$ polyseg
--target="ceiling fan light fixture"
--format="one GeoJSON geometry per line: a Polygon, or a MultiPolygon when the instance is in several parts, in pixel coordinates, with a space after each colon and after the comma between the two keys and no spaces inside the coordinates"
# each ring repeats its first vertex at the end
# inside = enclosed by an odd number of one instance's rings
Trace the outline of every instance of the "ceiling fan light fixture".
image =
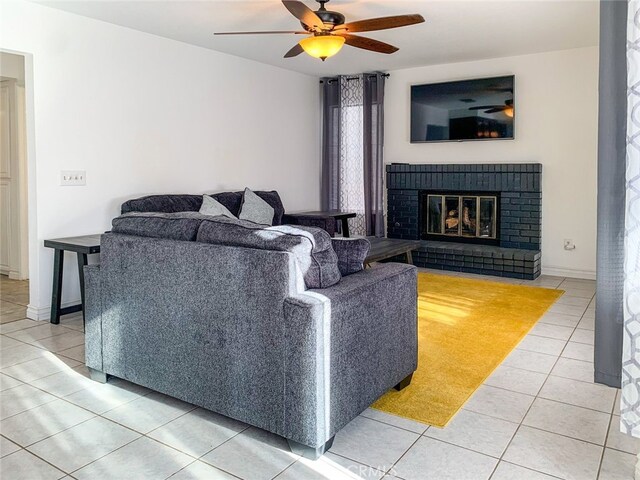
{"type": "Polygon", "coordinates": [[[509,117],[512,118],[513,118],[514,114],[514,110],[513,106],[509,106],[504,110],[504,114],[509,117]]]}
{"type": "Polygon", "coordinates": [[[323,61],[327,58],[333,56],[339,52],[345,43],[345,38],[337,35],[315,35],[305,38],[299,42],[300,45],[306,53],[315,58],[319,58],[323,61]]]}

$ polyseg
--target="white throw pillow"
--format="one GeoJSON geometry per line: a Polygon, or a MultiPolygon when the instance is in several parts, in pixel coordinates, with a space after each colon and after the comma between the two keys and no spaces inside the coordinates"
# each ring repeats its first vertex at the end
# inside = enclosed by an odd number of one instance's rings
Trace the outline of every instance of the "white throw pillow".
{"type": "Polygon", "coordinates": [[[236,217],[223,205],[212,197],[208,195],[203,195],[203,201],[199,213],[206,215],[215,216],[220,216],[220,215],[235,219],[236,217]]]}
{"type": "Polygon", "coordinates": [[[243,201],[238,218],[243,220],[247,220],[258,224],[267,225],[273,225],[274,209],[269,204],[248,188],[245,188],[244,192],[243,201]]]}

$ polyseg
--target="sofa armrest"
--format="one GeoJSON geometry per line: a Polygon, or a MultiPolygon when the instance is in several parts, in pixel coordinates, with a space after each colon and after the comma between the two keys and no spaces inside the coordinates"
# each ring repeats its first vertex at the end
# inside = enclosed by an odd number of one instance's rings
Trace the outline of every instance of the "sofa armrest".
{"type": "Polygon", "coordinates": [[[85,353],[87,366],[96,370],[103,371],[102,338],[101,270],[99,265],[90,265],[84,267],[85,291],[85,353]]]}
{"type": "Polygon", "coordinates": [[[336,220],[332,217],[312,216],[292,214],[283,214],[282,223],[286,225],[296,225],[320,228],[328,232],[334,238],[336,231],[336,220]]]}
{"type": "Polygon", "coordinates": [[[337,285],[324,289],[309,290],[286,299],[284,305],[285,335],[288,340],[285,355],[285,436],[310,446],[320,446],[384,393],[417,369],[417,269],[410,265],[389,263],[376,266],[343,278],[337,285]]]}

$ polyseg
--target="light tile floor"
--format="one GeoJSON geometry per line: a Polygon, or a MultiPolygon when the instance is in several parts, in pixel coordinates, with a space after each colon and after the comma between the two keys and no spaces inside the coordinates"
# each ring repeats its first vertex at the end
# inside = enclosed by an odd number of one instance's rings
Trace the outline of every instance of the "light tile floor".
{"type": "Polygon", "coordinates": [[[28,303],[28,281],[23,281],[11,280],[5,275],[0,275],[0,324],[5,323],[12,322],[26,317],[26,310],[28,303]]]}
{"type": "MultiPolygon", "coordinates": [[[[35,322],[14,314],[0,325],[0,477],[21,480],[68,478],[89,479],[274,479],[302,479],[381,478],[450,480],[539,480],[560,478],[570,480],[631,480],[640,441],[619,434],[619,392],[593,383],[594,282],[546,276],[532,282],[512,280],[501,281],[562,289],[567,291],[477,392],[444,430],[369,409],[338,433],[332,450],[315,463],[292,454],[282,438],[113,377],[106,386],[92,382],[83,363],[84,353],[81,316],[64,316],[61,325],[35,322]]],[[[26,305],[25,284],[9,286],[3,279],[2,302],[21,301],[26,305]]]]}

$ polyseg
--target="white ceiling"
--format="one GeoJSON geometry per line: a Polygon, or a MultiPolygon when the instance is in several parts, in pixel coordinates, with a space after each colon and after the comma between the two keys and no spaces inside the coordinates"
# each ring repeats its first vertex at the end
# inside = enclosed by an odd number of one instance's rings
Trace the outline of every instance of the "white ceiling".
{"type": "MultiPolygon", "coordinates": [[[[421,13],[427,21],[423,24],[391,30],[362,34],[397,46],[401,49],[393,55],[378,54],[346,46],[338,55],[323,62],[303,54],[291,59],[281,58],[301,37],[293,35],[212,36],[213,32],[256,30],[298,30],[300,25],[278,0],[209,0],[203,1],[181,0],[164,1],[144,0],[105,1],[101,0],[36,0],[43,4],[96,19],[296,71],[319,76],[378,70],[390,70],[418,66],[467,61],[598,45],[598,2],[594,0],[509,0],[495,1],[473,0],[431,0],[415,1],[393,0],[332,0],[326,8],[343,13],[349,21],[381,16],[415,13],[421,13]]],[[[306,4],[315,10],[319,5],[312,0],[306,0],[306,4]]]]}

